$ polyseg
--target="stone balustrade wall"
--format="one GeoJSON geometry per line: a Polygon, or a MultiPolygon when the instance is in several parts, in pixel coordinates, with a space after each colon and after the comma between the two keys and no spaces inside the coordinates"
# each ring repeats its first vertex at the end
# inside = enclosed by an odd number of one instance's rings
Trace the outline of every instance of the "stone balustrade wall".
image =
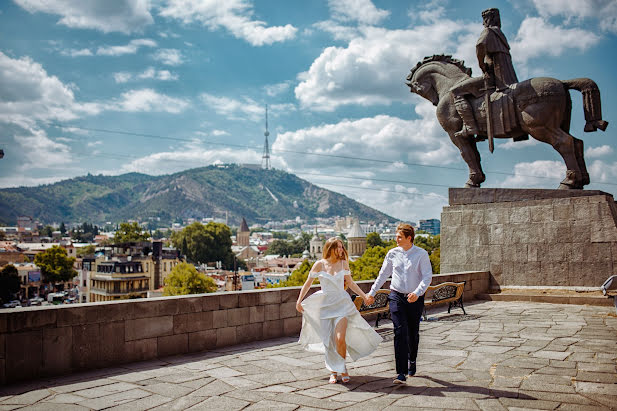
{"type": "MultiPolygon", "coordinates": [[[[0,384],[105,367],[180,354],[206,351],[222,347],[286,336],[299,335],[302,316],[294,308],[301,287],[246,291],[68,305],[20,308],[0,310],[0,384]]],[[[465,300],[488,290],[489,272],[467,272],[458,274],[434,275],[433,284],[448,281],[467,281],[465,300]]],[[[367,292],[373,281],[363,281],[358,284],[367,292]]],[[[312,287],[311,293],[319,289],[318,285],[312,287]]]]}

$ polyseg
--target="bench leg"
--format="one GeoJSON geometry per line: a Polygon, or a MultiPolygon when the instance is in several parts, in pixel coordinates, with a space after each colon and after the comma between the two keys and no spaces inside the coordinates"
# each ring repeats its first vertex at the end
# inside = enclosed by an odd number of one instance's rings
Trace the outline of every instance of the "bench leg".
{"type": "Polygon", "coordinates": [[[452,303],[453,302],[448,303],[448,313],[452,312],[451,311],[452,303]]]}
{"type": "Polygon", "coordinates": [[[463,304],[463,298],[461,295],[461,298],[459,300],[459,304],[461,308],[463,311],[464,315],[466,315],[466,314],[463,304]]]}
{"type": "Polygon", "coordinates": [[[426,308],[426,306],[424,306],[423,309],[423,313],[422,313],[424,321],[427,321],[426,308]]]}
{"type": "Polygon", "coordinates": [[[375,326],[377,329],[379,325],[378,325],[380,317],[381,314],[379,313],[377,313],[376,322],[375,321],[375,326]]]}

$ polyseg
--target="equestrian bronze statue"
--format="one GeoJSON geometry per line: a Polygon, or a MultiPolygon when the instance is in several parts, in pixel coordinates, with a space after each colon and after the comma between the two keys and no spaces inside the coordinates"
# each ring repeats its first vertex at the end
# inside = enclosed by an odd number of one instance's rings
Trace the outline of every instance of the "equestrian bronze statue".
{"type": "Polygon", "coordinates": [[[562,81],[554,78],[538,77],[519,82],[514,71],[507,41],[500,28],[501,24],[498,9],[487,9],[482,14],[485,28],[476,45],[476,55],[484,76],[471,78],[471,69],[464,66],[464,62],[445,55],[426,57],[411,70],[406,83],[413,92],[429,100],[437,107],[436,114],[440,124],[460,151],[469,168],[469,178],[465,187],[479,187],[485,179],[476,142],[488,139],[490,153],[494,148],[493,138],[511,138],[515,141],[526,140],[529,135],[538,140],[552,145],[564,159],[567,169],[566,176],[558,188],[565,189],[581,189],[590,182],[585,163],[583,141],[569,134],[572,104],[569,89],[581,91],[586,124],[583,130],[587,132],[606,129],[608,123],[602,119],[599,87],[591,79],[583,78],[562,81]]]}

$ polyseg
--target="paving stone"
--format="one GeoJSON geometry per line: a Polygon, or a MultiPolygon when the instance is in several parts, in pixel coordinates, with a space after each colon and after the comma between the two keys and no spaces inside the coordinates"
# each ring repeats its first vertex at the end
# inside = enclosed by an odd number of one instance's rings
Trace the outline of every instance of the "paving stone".
{"type": "Polygon", "coordinates": [[[212,396],[217,396],[236,389],[234,387],[219,380],[214,380],[214,381],[200,388],[192,393],[192,395],[197,396],[209,397],[212,396]]]}
{"type": "Polygon", "coordinates": [[[119,411],[140,411],[149,410],[155,407],[165,404],[169,403],[174,400],[171,398],[155,394],[144,398],[133,401],[127,402],[121,405],[109,408],[108,410],[119,411]]]}
{"type": "Polygon", "coordinates": [[[150,393],[139,389],[134,389],[125,391],[110,395],[85,400],[77,404],[97,410],[99,410],[115,406],[138,399],[150,396],[150,393]]]}
{"type": "Polygon", "coordinates": [[[515,407],[519,408],[534,409],[552,410],[557,408],[561,404],[558,402],[549,401],[533,399],[533,400],[528,399],[508,398],[500,398],[499,401],[510,410],[511,410],[515,407]]]}
{"type": "Polygon", "coordinates": [[[19,395],[17,395],[5,400],[0,404],[5,405],[26,405],[33,404],[50,396],[54,393],[47,389],[41,389],[27,392],[19,395]]]}
{"type": "Polygon", "coordinates": [[[574,384],[577,392],[585,394],[599,394],[604,395],[617,396],[617,384],[608,384],[588,382],[583,382],[575,381],[574,384]]]}
{"type": "Polygon", "coordinates": [[[77,403],[86,399],[86,398],[79,396],[71,394],[58,394],[51,397],[45,399],[45,402],[51,403],[66,404],[72,404],[77,403]]]}
{"type": "Polygon", "coordinates": [[[488,398],[490,399],[476,399],[474,400],[477,406],[483,411],[507,411],[507,409],[500,403],[498,399],[492,399],[488,398]]]}
{"type": "Polygon", "coordinates": [[[185,395],[193,391],[193,389],[178,384],[166,383],[162,382],[154,384],[145,386],[144,385],[143,389],[155,394],[159,394],[161,396],[169,398],[171,400],[185,395]]]}
{"type": "Polygon", "coordinates": [[[438,397],[423,395],[416,395],[414,396],[406,396],[398,400],[392,404],[392,407],[422,407],[431,408],[454,409],[478,410],[479,408],[476,404],[473,399],[463,398],[438,397]]]}
{"type": "Polygon", "coordinates": [[[249,402],[229,397],[213,396],[187,409],[190,410],[205,410],[209,411],[216,410],[223,410],[230,411],[241,410],[250,404],[249,402]]]}
{"type": "Polygon", "coordinates": [[[34,404],[27,407],[27,410],[32,411],[32,410],[37,411],[76,411],[89,410],[91,409],[86,407],[74,404],[61,404],[45,402],[39,402],[41,403],[34,404]]]}
{"type": "Polygon", "coordinates": [[[185,396],[187,397],[182,397],[152,408],[152,411],[166,411],[171,410],[175,411],[186,410],[194,405],[203,401],[205,397],[193,396],[185,396]]]}
{"type": "Polygon", "coordinates": [[[245,411],[254,411],[269,410],[292,411],[299,407],[295,404],[291,404],[279,402],[271,400],[262,400],[245,408],[245,411]]]}

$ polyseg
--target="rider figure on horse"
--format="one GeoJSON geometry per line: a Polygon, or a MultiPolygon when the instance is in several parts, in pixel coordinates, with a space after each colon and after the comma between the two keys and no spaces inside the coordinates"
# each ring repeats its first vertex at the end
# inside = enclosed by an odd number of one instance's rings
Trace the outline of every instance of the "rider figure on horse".
{"type": "Polygon", "coordinates": [[[479,65],[483,73],[482,77],[471,78],[457,84],[450,90],[454,99],[455,107],[463,122],[462,129],[455,133],[456,137],[472,136],[478,134],[478,128],[471,105],[465,96],[479,97],[486,93],[492,92],[495,88],[499,91],[506,89],[509,85],[518,82],[509,51],[510,47],[505,36],[501,30],[501,24],[499,10],[495,8],[490,8],[482,12],[484,29],[476,45],[476,53],[479,65]]]}

